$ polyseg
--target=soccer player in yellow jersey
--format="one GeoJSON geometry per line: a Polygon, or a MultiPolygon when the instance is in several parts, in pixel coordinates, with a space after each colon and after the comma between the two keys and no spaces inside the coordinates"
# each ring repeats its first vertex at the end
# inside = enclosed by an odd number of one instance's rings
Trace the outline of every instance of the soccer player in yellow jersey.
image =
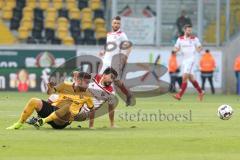
{"type": "Polygon", "coordinates": [[[62,129],[69,125],[73,119],[73,118],[80,110],[84,103],[91,109],[93,108],[93,104],[91,96],[87,89],[91,78],[91,75],[85,72],[80,72],[78,75],[78,79],[74,83],[66,82],[61,83],[55,87],[52,82],[48,84],[48,94],[57,93],[59,96],[55,102],[51,103],[45,101],[37,98],[31,98],[29,102],[26,105],[22,113],[18,122],[7,128],[8,129],[17,129],[21,128],[26,121],[32,114],[35,110],[40,118],[37,122],[35,126],[40,126],[46,123],[52,126],[52,128],[58,129],[62,129]]]}

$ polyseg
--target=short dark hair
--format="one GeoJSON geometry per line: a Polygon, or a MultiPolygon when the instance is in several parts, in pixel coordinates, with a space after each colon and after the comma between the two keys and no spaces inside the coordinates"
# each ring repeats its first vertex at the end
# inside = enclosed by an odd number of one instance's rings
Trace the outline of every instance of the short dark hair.
{"type": "Polygon", "coordinates": [[[190,24],[185,24],[183,28],[185,29],[190,28],[192,28],[192,25],[190,24]]]}
{"type": "Polygon", "coordinates": [[[91,79],[91,74],[88,74],[90,73],[80,71],[78,75],[78,78],[83,79],[91,79]]]}
{"type": "Polygon", "coordinates": [[[207,53],[211,51],[208,49],[206,49],[205,52],[207,52],[207,53]]]}
{"type": "Polygon", "coordinates": [[[118,75],[118,74],[116,70],[111,67],[109,67],[105,69],[103,73],[103,74],[108,75],[109,74],[113,74],[116,78],[118,75]]]}
{"type": "Polygon", "coordinates": [[[119,16],[117,16],[113,18],[113,20],[117,20],[121,21],[121,17],[119,16]]]}

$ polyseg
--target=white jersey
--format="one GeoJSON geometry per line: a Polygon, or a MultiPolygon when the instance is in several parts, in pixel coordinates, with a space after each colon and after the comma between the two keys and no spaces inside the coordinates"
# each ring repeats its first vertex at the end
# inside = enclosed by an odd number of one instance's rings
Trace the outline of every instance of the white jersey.
{"type": "Polygon", "coordinates": [[[110,51],[106,51],[104,56],[103,57],[102,62],[103,60],[103,65],[102,69],[100,73],[102,73],[106,68],[111,66],[112,59],[114,55],[121,53],[125,54],[127,54],[123,52],[120,48],[121,43],[125,41],[128,41],[128,39],[125,33],[120,30],[119,30],[115,32],[109,32],[107,35],[107,46],[108,50],[110,47],[111,49],[114,48],[116,49],[110,51]],[[115,48],[112,44],[111,43],[115,44],[115,48]]]}
{"type": "Polygon", "coordinates": [[[201,44],[198,38],[194,36],[188,37],[188,38],[184,36],[182,36],[178,38],[176,43],[175,46],[176,47],[180,49],[180,51],[183,55],[183,61],[191,59],[194,60],[196,52],[196,48],[201,46],[201,44]]]}
{"type": "MultiPolygon", "coordinates": [[[[97,108],[101,107],[101,104],[107,101],[108,103],[109,104],[114,105],[115,103],[114,98],[111,97],[115,95],[115,93],[112,86],[110,86],[106,87],[100,84],[100,80],[102,76],[100,75],[96,75],[93,79],[94,82],[90,83],[88,89],[91,94],[92,92],[93,98],[94,107],[97,108]]],[[[84,109],[88,110],[88,109],[84,104],[84,109]]]]}

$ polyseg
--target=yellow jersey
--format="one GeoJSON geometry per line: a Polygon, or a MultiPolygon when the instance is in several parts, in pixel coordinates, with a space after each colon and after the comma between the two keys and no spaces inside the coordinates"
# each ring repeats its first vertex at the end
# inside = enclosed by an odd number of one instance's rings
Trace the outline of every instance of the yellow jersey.
{"type": "Polygon", "coordinates": [[[92,98],[91,94],[88,90],[84,92],[74,90],[74,83],[66,82],[64,82],[54,87],[55,93],[57,93],[59,96],[56,101],[53,102],[52,105],[57,107],[60,108],[67,105],[70,106],[70,111],[72,115],[73,116],[77,115],[84,104],[86,104],[89,109],[91,109],[94,107],[92,98]]]}

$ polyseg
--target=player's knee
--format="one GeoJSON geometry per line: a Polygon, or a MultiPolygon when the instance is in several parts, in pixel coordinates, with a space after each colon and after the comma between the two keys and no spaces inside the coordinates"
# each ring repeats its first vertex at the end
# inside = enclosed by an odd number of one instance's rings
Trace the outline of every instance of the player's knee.
{"type": "Polygon", "coordinates": [[[31,98],[29,102],[29,103],[33,104],[31,105],[33,106],[37,109],[40,109],[42,106],[42,100],[38,98],[31,98]]]}

